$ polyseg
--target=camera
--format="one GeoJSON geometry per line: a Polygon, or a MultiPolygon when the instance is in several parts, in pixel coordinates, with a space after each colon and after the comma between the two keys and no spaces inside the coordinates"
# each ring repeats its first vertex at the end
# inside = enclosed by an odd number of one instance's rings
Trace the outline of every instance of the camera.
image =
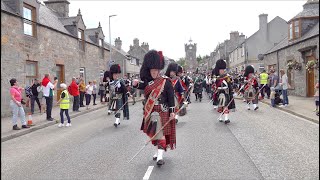
{"type": "Polygon", "coordinates": [[[57,80],[59,78],[55,77],[54,76],[54,80],[57,80]]]}

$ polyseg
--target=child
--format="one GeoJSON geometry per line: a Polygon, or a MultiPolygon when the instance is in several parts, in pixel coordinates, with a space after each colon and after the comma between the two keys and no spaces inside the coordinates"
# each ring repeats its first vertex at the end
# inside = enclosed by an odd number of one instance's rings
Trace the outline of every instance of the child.
{"type": "Polygon", "coordinates": [[[57,104],[60,104],[60,113],[61,123],[57,126],[59,127],[63,127],[64,125],[64,119],[63,112],[65,112],[66,117],[67,115],[68,122],[66,126],[67,127],[71,126],[71,122],[70,117],[68,111],[70,106],[70,102],[69,93],[67,89],[67,85],[63,83],[59,85],[61,86],[59,87],[63,88],[63,90],[60,96],[60,98],[57,104]]]}
{"type": "Polygon", "coordinates": [[[271,91],[270,96],[271,102],[271,106],[274,107],[275,107],[275,94],[276,96],[275,88],[273,87],[270,88],[271,91]]]}
{"type": "Polygon", "coordinates": [[[315,86],[316,91],[314,96],[315,98],[316,109],[315,110],[317,116],[319,116],[319,82],[317,82],[315,86]]]}

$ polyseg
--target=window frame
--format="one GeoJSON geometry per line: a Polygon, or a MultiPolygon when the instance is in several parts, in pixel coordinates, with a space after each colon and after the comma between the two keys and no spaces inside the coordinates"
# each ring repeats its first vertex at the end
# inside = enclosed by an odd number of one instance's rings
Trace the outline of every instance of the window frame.
{"type": "Polygon", "coordinates": [[[39,77],[39,73],[38,72],[39,70],[38,65],[38,61],[28,60],[26,60],[25,70],[26,74],[26,81],[29,79],[35,79],[39,77]],[[27,72],[27,65],[28,65],[32,64],[31,65],[35,64],[35,76],[29,76],[27,72]]]}
{"type": "Polygon", "coordinates": [[[34,37],[38,36],[37,35],[36,26],[37,28],[36,23],[37,17],[36,12],[36,8],[28,4],[24,3],[23,4],[23,31],[24,35],[34,37]],[[24,15],[24,8],[25,8],[31,11],[31,20],[25,18],[24,15]],[[32,35],[26,34],[25,31],[24,25],[26,24],[31,25],[31,31],[32,35]]]}
{"type": "Polygon", "coordinates": [[[299,18],[300,19],[295,19],[290,22],[288,32],[289,30],[289,40],[291,41],[297,39],[301,37],[301,19],[299,18]],[[297,35],[296,32],[296,28],[298,28],[297,35]]]}
{"type": "Polygon", "coordinates": [[[77,32],[78,32],[79,45],[79,49],[83,51],[85,51],[85,45],[84,34],[84,30],[80,29],[79,28],[77,32]],[[81,33],[81,37],[79,37],[79,31],[81,33]]]}

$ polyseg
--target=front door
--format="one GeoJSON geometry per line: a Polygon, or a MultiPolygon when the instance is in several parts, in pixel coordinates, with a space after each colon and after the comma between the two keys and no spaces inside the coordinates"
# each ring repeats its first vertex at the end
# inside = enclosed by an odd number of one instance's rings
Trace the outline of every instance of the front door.
{"type": "Polygon", "coordinates": [[[63,90],[64,89],[60,88],[60,84],[63,83],[65,83],[64,70],[64,65],[58,65],[57,63],[56,68],[56,76],[58,79],[57,88],[56,86],[57,90],[57,100],[61,99],[60,98],[60,95],[63,90]]]}
{"type": "MultiPolygon", "coordinates": [[[[307,72],[307,81],[306,79],[307,83],[307,97],[313,97],[315,92],[314,89],[315,83],[314,79],[315,81],[314,75],[315,77],[314,69],[311,69],[309,72],[307,69],[306,74],[307,72]]],[[[308,56],[307,58],[307,62],[308,61],[314,60],[314,57],[312,56],[308,56]]]]}

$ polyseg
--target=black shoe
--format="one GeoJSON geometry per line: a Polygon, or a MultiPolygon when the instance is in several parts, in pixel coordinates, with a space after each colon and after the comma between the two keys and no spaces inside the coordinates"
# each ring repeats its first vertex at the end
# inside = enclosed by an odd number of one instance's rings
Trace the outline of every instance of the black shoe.
{"type": "Polygon", "coordinates": [[[83,105],[79,106],[82,107],[86,107],[83,105]]]}
{"type": "Polygon", "coordinates": [[[157,159],[157,157],[153,157],[153,160],[156,161],[157,159]]]}
{"type": "Polygon", "coordinates": [[[219,122],[223,122],[222,118],[220,121],[219,119],[219,122]]]}
{"type": "Polygon", "coordinates": [[[96,105],[98,104],[94,104],[92,105],[96,105]]]}
{"type": "Polygon", "coordinates": [[[176,125],[178,123],[178,119],[176,119],[176,125]]]}
{"type": "Polygon", "coordinates": [[[225,123],[226,124],[230,123],[230,120],[226,120],[225,123]]]}
{"type": "Polygon", "coordinates": [[[259,109],[258,105],[254,110],[255,110],[259,109]]]}
{"type": "Polygon", "coordinates": [[[13,130],[20,130],[20,128],[16,125],[14,125],[13,128],[13,130]]]}
{"type": "Polygon", "coordinates": [[[48,121],[53,121],[55,119],[51,118],[47,118],[48,121]]]}
{"type": "Polygon", "coordinates": [[[159,160],[158,162],[157,160],[157,165],[160,166],[164,165],[165,164],[164,160],[159,160]]]}
{"type": "Polygon", "coordinates": [[[22,128],[30,128],[30,127],[26,125],[22,125],[22,128]]]}

